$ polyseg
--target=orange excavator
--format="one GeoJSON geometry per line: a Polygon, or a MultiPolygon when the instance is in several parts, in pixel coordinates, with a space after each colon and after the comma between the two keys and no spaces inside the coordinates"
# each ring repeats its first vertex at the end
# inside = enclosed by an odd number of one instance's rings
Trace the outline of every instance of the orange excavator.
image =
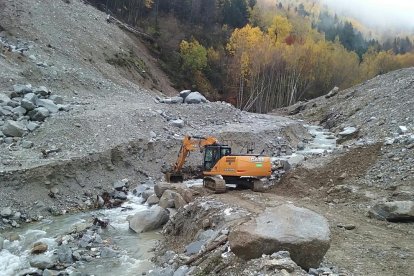
{"type": "Polygon", "coordinates": [[[263,185],[260,178],[271,176],[271,162],[270,157],[257,154],[233,154],[230,146],[220,144],[215,137],[210,137],[188,136],[184,137],[178,157],[171,171],[165,174],[167,182],[179,182],[183,181],[183,176],[182,169],[185,163],[186,159],[190,152],[199,149],[204,152],[204,157],[202,166],[203,170],[203,186],[212,190],[218,193],[222,193],[226,192],[226,184],[233,184],[245,186],[257,191],[261,190],[263,185]]]}

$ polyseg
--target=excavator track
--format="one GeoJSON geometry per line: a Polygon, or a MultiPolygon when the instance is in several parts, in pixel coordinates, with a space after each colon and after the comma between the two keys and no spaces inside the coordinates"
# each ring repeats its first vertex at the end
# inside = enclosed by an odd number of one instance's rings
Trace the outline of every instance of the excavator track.
{"type": "Polygon", "coordinates": [[[214,176],[205,176],[203,180],[203,185],[204,187],[214,191],[216,193],[224,193],[226,192],[226,188],[225,181],[221,178],[214,176]]]}

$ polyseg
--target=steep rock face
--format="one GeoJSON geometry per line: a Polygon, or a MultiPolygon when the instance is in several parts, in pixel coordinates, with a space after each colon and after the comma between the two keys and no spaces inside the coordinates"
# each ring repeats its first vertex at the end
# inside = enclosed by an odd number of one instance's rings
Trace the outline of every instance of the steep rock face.
{"type": "Polygon", "coordinates": [[[310,210],[304,208],[300,208],[290,204],[284,204],[274,208],[268,208],[253,221],[242,225],[232,230],[229,236],[230,247],[235,254],[246,260],[260,257],[263,254],[271,255],[272,253],[284,250],[289,251],[293,260],[299,265],[304,268],[318,267],[324,256],[330,246],[330,230],[326,219],[322,216],[310,210]]]}

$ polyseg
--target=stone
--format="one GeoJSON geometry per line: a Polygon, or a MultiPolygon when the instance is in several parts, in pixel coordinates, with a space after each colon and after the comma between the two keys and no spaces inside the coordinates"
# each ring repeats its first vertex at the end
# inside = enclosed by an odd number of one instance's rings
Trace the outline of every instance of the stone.
{"type": "Polygon", "coordinates": [[[12,114],[12,111],[9,110],[3,107],[3,109],[0,105],[0,116],[8,116],[12,114]]]}
{"type": "Polygon", "coordinates": [[[159,201],[159,206],[166,209],[167,208],[173,208],[175,203],[175,200],[174,200],[176,193],[170,190],[166,190],[161,197],[159,201]]]}
{"type": "Polygon", "coordinates": [[[338,94],[339,90],[339,89],[338,87],[334,87],[325,97],[326,98],[330,98],[338,94]]]}
{"type": "Polygon", "coordinates": [[[181,97],[172,97],[170,98],[166,98],[161,100],[162,103],[171,104],[179,104],[183,103],[183,98],[181,97]]]}
{"type": "Polygon", "coordinates": [[[402,135],[407,133],[408,132],[408,128],[405,126],[399,126],[398,129],[398,134],[402,135]]]}
{"type": "Polygon", "coordinates": [[[113,188],[118,191],[124,190],[123,189],[125,186],[126,188],[128,184],[128,180],[126,179],[121,179],[123,180],[118,180],[113,183],[113,188]]]}
{"type": "Polygon", "coordinates": [[[90,235],[86,234],[85,233],[79,241],[79,246],[83,248],[85,248],[90,245],[90,244],[93,240],[94,238],[90,235]]]}
{"type": "Polygon", "coordinates": [[[55,264],[55,259],[52,254],[52,256],[44,254],[39,254],[41,255],[35,255],[30,258],[29,262],[31,266],[37,268],[41,269],[45,269],[53,267],[55,264]]]}
{"type": "Polygon", "coordinates": [[[59,108],[52,100],[48,99],[38,99],[36,102],[36,104],[37,106],[46,108],[50,113],[57,113],[59,110],[59,108]]]}
{"type": "Polygon", "coordinates": [[[143,201],[146,201],[150,196],[154,194],[154,193],[153,189],[149,189],[147,190],[146,190],[141,193],[141,198],[142,196],[143,201]]]}
{"type": "Polygon", "coordinates": [[[158,267],[152,270],[148,273],[148,276],[173,276],[174,272],[174,270],[170,267],[160,268],[162,267],[158,267]]]}
{"type": "Polygon", "coordinates": [[[6,207],[2,209],[0,213],[0,216],[3,217],[7,218],[11,216],[12,215],[12,211],[10,207],[6,207]]]}
{"type": "Polygon", "coordinates": [[[23,142],[22,140],[21,146],[26,149],[32,148],[34,144],[33,142],[24,140],[23,142]]]}
{"type": "Polygon", "coordinates": [[[31,254],[40,254],[46,252],[48,249],[48,245],[44,243],[40,242],[36,242],[33,246],[32,251],[31,249],[31,254]]]}
{"type": "Polygon", "coordinates": [[[337,224],[338,229],[339,228],[343,228],[347,230],[352,230],[356,228],[356,226],[352,224],[337,224]]]}
{"type": "Polygon", "coordinates": [[[169,189],[172,189],[173,185],[173,184],[162,182],[161,182],[154,185],[154,191],[157,197],[160,198],[164,192],[165,191],[169,189]]]}
{"type": "Polygon", "coordinates": [[[175,193],[174,196],[174,206],[177,210],[178,209],[185,206],[187,203],[184,199],[179,193],[175,193]]]}
{"type": "Polygon", "coordinates": [[[73,261],[72,254],[73,254],[72,250],[69,246],[65,245],[61,245],[63,246],[59,246],[57,250],[57,256],[60,263],[64,263],[71,264],[73,261]]]}
{"type": "Polygon", "coordinates": [[[38,101],[38,96],[36,94],[32,93],[29,93],[25,95],[23,99],[24,100],[28,101],[34,104],[36,104],[37,99],[38,101]]]}
{"type": "Polygon", "coordinates": [[[50,114],[49,110],[43,107],[38,107],[28,113],[29,117],[34,121],[44,121],[50,114]]]}
{"type": "Polygon", "coordinates": [[[3,248],[4,244],[4,238],[0,236],[0,252],[3,248]]]}
{"type": "Polygon", "coordinates": [[[342,136],[350,136],[355,134],[358,130],[357,128],[353,127],[346,127],[342,130],[344,131],[339,132],[339,135],[342,136]]]}
{"type": "Polygon", "coordinates": [[[48,87],[47,89],[45,86],[41,86],[36,89],[34,91],[35,94],[43,96],[47,96],[49,93],[48,87]]]}
{"type": "Polygon", "coordinates": [[[199,253],[199,252],[203,246],[206,242],[205,240],[198,240],[191,243],[186,246],[186,255],[190,256],[191,255],[199,253]]]}
{"type": "Polygon", "coordinates": [[[15,92],[19,94],[25,94],[30,93],[32,92],[32,88],[31,84],[24,85],[20,84],[17,84],[13,85],[13,87],[14,92],[15,92]]]}
{"type": "Polygon", "coordinates": [[[297,150],[299,150],[300,151],[305,149],[305,144],[303,143],[298,143],[297,146],[297,150]]]}
{"type": "Polygon", "coordinates": [[[27,111],[24,107],[20,106],[16,106],[18,107],[13,108],[12,112],[15,114],[19,116],[24,116],[27,112],[27,111]]]}
{"type": "Polygon", "coordinates": [[[175,119],[177,120],[172,120],[171,123],[171,125],[175,127],[182,128],[184,127],[184,121],[180,119],[175,119]]]}
{"type": "Polygon", "coordinates": [[[386,220],[391,222],[395,222],[414,221],[414,201],[395,201],[391,202],[380,203],[375,205],[369,210],[369,216],[381,220],[386,220]]]}
{"type": "Polygon", "coordinates": [[[151,206],[159,203],[159,199],[155,194],[151,194],[153,195],[149,196],[146,202],[147,204],[151,206]]]}
{"type": "Polygon", "coordinates": [[[129,220],[129,225],[130,229],[131,229],[137,233],[140,233],[158,229],[162,226],[167,222],[169,218],[168,213],[165,209],[159,206],[155,205],[148,209],[138,212],[133,216],[129,220]]]}
{"type": "Polygon", "coordinates": [[[8,96],[3,93],[0,93],[0,106],[3,105],[7,105],[11,100],[8,96]]]}
{"type": "Polygon", "coordinates": [[[297,207],[291,204],[283,204],[277,207],[267,208],[254,220],[238,226],[230,232],[229,237],[230,248],[238,256],[246,260],[251,259],[258,258],[264,254],[268,255],[283,250],[289,251],[291,256],[292,260],[305,269],[312,267],[318,267],[324,256],[330,246],[330,232],[327,220],[322,216],[308,209],[297,207]]]}
{"type": "Polygon", "coordinates": [[[191,90],[184,90],[180,92],[179,95],[179,96],[185,100],[185,99],[191,92],[191,90]]]}
{"type": "Polygon", "coordinates": [[[79,252],[78,251],[74,251],[76,252],[73,252],[72,256],[75,261],[77,261],[81,260],[81,256],[79,252]]]}
{"type": "Polygon", "coordinates": [[[338,178],[338,180],[343,180],[347,178],[348,176],[349,175],[345,172],[341,174],[338,178]]]}
{"type": "Polygon", "coordinates": [[[23,99],[21,102],[21,107],[25,108],[26,110],[30,111],[36,108],[36,105],[30,101],[26,99],[23,99]]]}
{"type": "Polygon", "coordinates": [[[114,194],[114,198],[116,199],[125,200],[127,199],[127,197],[126,193],[122,191],[118,191],[116,190],[114,194]]]}
{"type": "Polygon", "coordinates": [[[53,270],[45,269],[41,275],[44,276],[57,276],[61,275],[60,272],[61,271],[53,270]]]}
{"type": "Polygon", "coordinates": [[[188,104],[198,104],[207,102],[207,100],[201,93],[197,92],[192,92],[185,98],[184,102],[188,104]]]}
{"type": "Polygon", "coordinates": [[[5,125],[4,125],[2,130],[3,134],[9,137],[22,137],[24,134],[26,130],[26,128],[22,123],[10,120],[8,120],[5,125]]]}
{"type": "Polygon", "coordinates": [[[189,267],[185,265],[182,266],[181,266],[174,272],[173,276],[186,276],[189,271],[189,267]]]}
{"type": "Polygon", "coordinates": [[[63,98],[61,96],[57,95],[52,95],[48,98],[51,100],[57,105],[59,104],[62,105],[63,103],[63,98]]]}
{"type": "Polygon", "coordinates": [[[38,124],[34,122],[28,122],[28,124],[26,126],[27,129],[32,132],[33,131],[39,127],[39,124],[38,124]]]}

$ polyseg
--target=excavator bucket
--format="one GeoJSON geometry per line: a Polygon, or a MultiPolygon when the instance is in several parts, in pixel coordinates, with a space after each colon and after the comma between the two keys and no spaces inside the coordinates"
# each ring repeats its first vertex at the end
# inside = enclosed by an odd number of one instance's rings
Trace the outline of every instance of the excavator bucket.
{"type": "Polygon", "coordinates": [[[165,174],[165,180],[170,183],[176,183],[183,182],[184,178],[183,174],[181,173],[180,173],[169,172],[165,174]]]}

